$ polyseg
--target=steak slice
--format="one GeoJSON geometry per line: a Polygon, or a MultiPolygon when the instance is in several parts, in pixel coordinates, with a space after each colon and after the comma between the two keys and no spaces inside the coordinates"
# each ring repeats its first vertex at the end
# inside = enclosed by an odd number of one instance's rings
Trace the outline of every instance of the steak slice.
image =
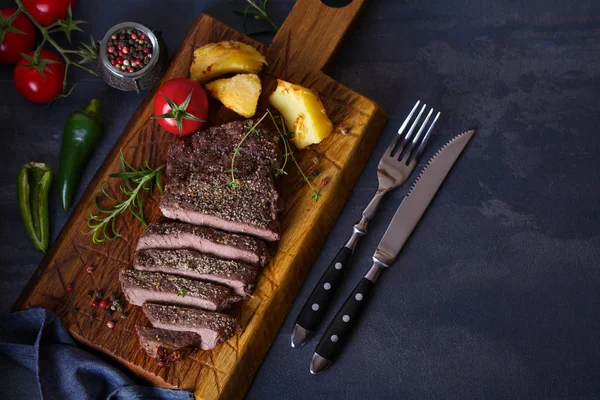
{"type": "Polygon", "coordinates": [[[230,315],[212,312],[203,311],[198,309],[172,305],[166,305],[150,303],[144,303],[142,307],[144,313],[154,327],[157,328],[175,331],[192,332],[198,334],[201,338],[201,348],[205,350],[211,349],[230,338],[239,330],[239,326],[235,318],[230,315]]]}
{"type": "Polygon", "coordinates": [[[279,241],[278,196],[274,179],[279,153],[274,132],[268,129],[266,122],[256,127],[253,134],[247,135],[253,120],[231,122],[217,127],[212,127],[191,135],[188,141],[175,143],[170,147],[167,161],[165,190],[160,203],[160,208],[164,216],[197,225],[209,226],[227,231],[252,235],[268,241],[279,241]],[[238,149],[235,159],[235,177],[240,188],[232,189],[230,185],[232,178],[231,172],[234,149],[238,149]],[[241,146],[237,148],[243,137],[245,138],[241,146]]]}
{"type": "Polygon", "coordinates": [[[150,357],[155,359],[157,364],[161,366],[167,367],[177,360],[193,353],[201,346],[201,337],[197,334],[190,332],[181,332],[136,326],[136,331],[139,342],[142,347],[150,357]]]}
{"type": "Polygon", "coordinates": [[[220,258],[230,260],[234,260],[255,265],[266,265],[269,259],[269,254],[265,242],[249,236],[229,233],[211,228],[192,225],[174,221],[163,221],[156,223],[150,224],[138,242],[137,250],[154,248],[165,249],[173,249],[188,248],[220,258]]]}
{"type": "Polygon", "coordinates": [[[119,278],[126,298],[131,304],[140,306],[146,302],[170,303],[195,307],[213,311],[220,310],[228,307],[232,303],[239,301],[241,297],[233,295],[229,287],[173,275],[135,270],[121,270],[119,278]]]}
{"type": "Polygon", "coordinates": [[[253,291],[259,271],[259,267],[233,261],[224,260],[203,254],[193,250],[181,249],[172,250],[156,249],[148,249],[136,252],[133,265],[134,269],[153,272],[160,272],[213,282],[229,286],[236,295],[245,297],[253,291]]]}

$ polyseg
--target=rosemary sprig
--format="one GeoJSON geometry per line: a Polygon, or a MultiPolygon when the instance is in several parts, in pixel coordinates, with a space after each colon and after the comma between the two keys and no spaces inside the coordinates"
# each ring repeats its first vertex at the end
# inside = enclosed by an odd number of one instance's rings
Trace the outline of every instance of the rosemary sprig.
{"type": "Polygon", "coordinates": [[[115,203],[112,208],[105,209],[100,206],[98,202],[98,194],[92,207],[97,209],[98,213],[96,216],[90,209],[90,216],[87,223],[89,231],[83,233],[87,235],[91,235],[94,243],[101,243],[107,240],[111,241],[121,236],[117,230],[115,224],[118,216],[123,214],[129,210],[133,216],[141,222],[144,227],[146,226],[143,207],[146,194],[152,191],[154,184],[158,187],[160,194],[163,190],[160,181],[161,177],[161,173],[165,166],[164,164],[156,168],[151,168],[146,161],[146,167],[138,170],[131,166],[125,159],[121,151],[120,161],[121,172],[109,175],[110,178],[120,178],[124,180],[125,184],[120,186],[120,190],[126,197],[122,200],[108,194],[103,182],[101,192],[104,196],[115,203]]]}
{"type": "Polygon", "coordinates": [[[247,132],[237,145],[234,147],[231,165],[231,169],[226,172],[231,173],[231,180],[229,183],[230,188],[234,190],[240,188],[241,184],[234,174],[239,171],[235,169],[235,160],[241,146],[250,135],[258,133],[257,128],[260,123],[268,116],[269,116],[277,130],[279,136],[283,142],[284,150],[284,160],[282,166],[276,170],[276,175],[287,175],[286,167],[290,158],[300,173],[304,181],[308,184],[312,191],[312,198],[316,203],[322,195],[312,184],[307,176],[301,168],[297,161],[295,154],[289,141],[291,134],[287,132],[284,120],[282,116],[280,116],[281,127],[275,117],[268,108],[266,112],[255,124],[250,124],[247,132]]]}
{"type": "Polygon", "coordinates": [[[266,9],[269,0],[246,0],[249,5],[243,10],[233,10],[234,13],[239,14],[243,16],[243,23],[244,33],[250,36],[253,35],[265,33],[276,33],[279,28],[273,21],[269,15],[266,9]],[[270,27],[266,29],[251,31],[247,30],[247,19],[249,16],[258,21],[265,21],[270,27]]]}

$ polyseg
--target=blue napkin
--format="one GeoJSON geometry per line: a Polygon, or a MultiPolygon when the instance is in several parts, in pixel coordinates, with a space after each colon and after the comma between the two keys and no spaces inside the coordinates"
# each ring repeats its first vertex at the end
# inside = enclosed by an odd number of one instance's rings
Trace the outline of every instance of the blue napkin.
{"type": "Polygon", "coordinates": [[[94,399],[127,400],[136,399],[177,400],[193,400],[193,396],[190,392],[164,389],[145,386],[139,386],[122,372],[104,362],[97,357],[78,347],[68,332],[56,316],[44,309],[36,308],[10,314],[0,319],[0,391],[2,399],[59,399],[64,400],[75,399],[79,400],[94,399]]]}

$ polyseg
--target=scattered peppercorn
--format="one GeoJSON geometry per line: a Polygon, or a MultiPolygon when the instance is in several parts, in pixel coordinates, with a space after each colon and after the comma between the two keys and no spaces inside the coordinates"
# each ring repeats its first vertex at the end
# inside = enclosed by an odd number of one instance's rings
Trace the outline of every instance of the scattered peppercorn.
{"type": "Polygon", "coordinates": [[[320,162],[320,158],[317,154],[314,158],[313,156],[312,162],[315,164],[319,164],[320,162]]]}
{"type": "Polygon", "coordinates": [[[97,290],[95,294],[97,296],[95,297],[101,299],[103,296],[103,292],[101,290],[97,290]]]}
{"type": "Polygon", "coordinates": [[[312,171],[312,175],[314,176],[318,176],[320,172],[319,169],[315,169],[312,171]]]}
{"type": "Polygon", "coordinates": [[[67,291],[71,292],[73,289],[73,287],[70,283],[66,288],[67,291]]]}
{"type": "Polygon", "coordinates": [[[98,303],[95,299],[93,302],[92,300],[91,306],[95,308],[98,306],[98,303]]]}
{"type": "Polygon", "coordinates": [[[107,309],[106,308],[105,312],[108,316],[112,316],[114,312],[113,310],[107,309]]]}
{"type": "Polygon", "coordinates": [[[125,319],[128,315],[128,313],[123,312],[120,317],[121,319],[125,319]]]}
{"type": "Polygon", "coordinates": [[[92,290],[93,291],[89,291],[87,295],[88,295],[88,297],[92,298],[94,295],[94,291],[92,290]]]}
{"type": "Polygon", "coordinates": [[[329,182],[329,178],[323,178],[321,181],[321,185],[324,186],[326,186],[329,182]]]}
{"type": "Polygon", "coordinates": [[[115,294],[113,293],[111,293],[109,297],[109,299],[112,303],[113,302],[116,300],[117,300],[117,298],[115,294]]]}
{"type": "Polygon", "coordinates": [[[107,324],[106,324],[109,329],[115,328],[114,327],[115,325],[113,321],[108,321],[107,324]]]}
{"type": "Polygon", "coordinates": [[[73,314],[77,314],[79,311],[80,310],[76,307],[71,310],[71,311],[73,314]]]}
{"type": "Polygon", "coordinates": [[[86,270],[88,274],[92,274],[94,270],[94,268],[90,266],[88,266],[86,270]]]}
{"type": "Polygon", "coordinates": [[[109,304],[105,301],[107,300],[101,300],[99,304],[99,307],[103,309],[106,309],[108,305],[109,304]]]}
{"type": "Polygon", "coordinates": [[[151,40],[141,31],[136,29],[122,29],[113,34],[107,45],[107,56],[110,63],[116,70],[123,71],[129,73],[137,72],[149,64],[152,57],[153,48],[151,40]]]}
{"type": "Polygon", "coordinates": [[[116,311],[116,307],[113,305],[111,305],[110,308],[110,310],[115,311],[116,311]]]}
{"type": "Polygon", "coordinates": [[[90,320],[95,320],[95,314],[93,313],[92,312],[89,316],[90,320]]]}

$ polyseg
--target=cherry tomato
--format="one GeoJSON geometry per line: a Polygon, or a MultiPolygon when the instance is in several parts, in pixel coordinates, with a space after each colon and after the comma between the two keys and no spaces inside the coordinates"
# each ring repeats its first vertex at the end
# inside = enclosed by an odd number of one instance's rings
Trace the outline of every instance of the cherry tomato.
{"type": "MultiPolygon", "coordinates": [[[[33,67],[28,59],[22,57],[17,64],[13,76],[15,85],[18,91],[27,99],[31,101],[41,103],[51,101],[62,92],[65,73],[65,66],[62,60],[55,54],[49,51],[41,50],[38,65],[33,67]],[[38,70],[43,69],[43,74],[38,70]]],[[[35,51],[26,54],[33,58],[35,51]]]]}
{"type": "Polygon", "coordinates": [[[202,86],[190,79],[184,78],[177,78],[168,81],[159,88],[154,98],[154,116],[157,121],[167,132],[178,135],[186,135],[194,132],[198,130],[206,120],[208,113],[208,98],[205,91],[202,86]],[[191,98],[186,108],[185,101],[191,94],[191,98]],[[175,108],[171,107],[168,100],[174,103],[175,108]]]}
{"type": "MultiPolygon", "coordinates": [[[[21,58],[21,53],[25,53],[33,49],[35,44],[35,29],[33,24],[25,14],[21,13],[15,17],[9,28],[13,28],[23,33],[11,32],[7,26],[0,22],[0,32],[6,32],[4,38],[0,44],[0,63],[8,64],[15,63],[21,58]]],[[[3,17],[1,21],[7,22],[6,20],[15,13],[16,9],[1,9],[0,13],[3,17]]]]}
{"type": "Polygon", "coordinates": [[[54,23],[58,20],[63,20],[67,18],[69,6],[73,9],[75,5],[75,0],[23,0],[23,5],[27,10],[35,19],[39,23],[44,26],[48,26],[54,23]]]}

